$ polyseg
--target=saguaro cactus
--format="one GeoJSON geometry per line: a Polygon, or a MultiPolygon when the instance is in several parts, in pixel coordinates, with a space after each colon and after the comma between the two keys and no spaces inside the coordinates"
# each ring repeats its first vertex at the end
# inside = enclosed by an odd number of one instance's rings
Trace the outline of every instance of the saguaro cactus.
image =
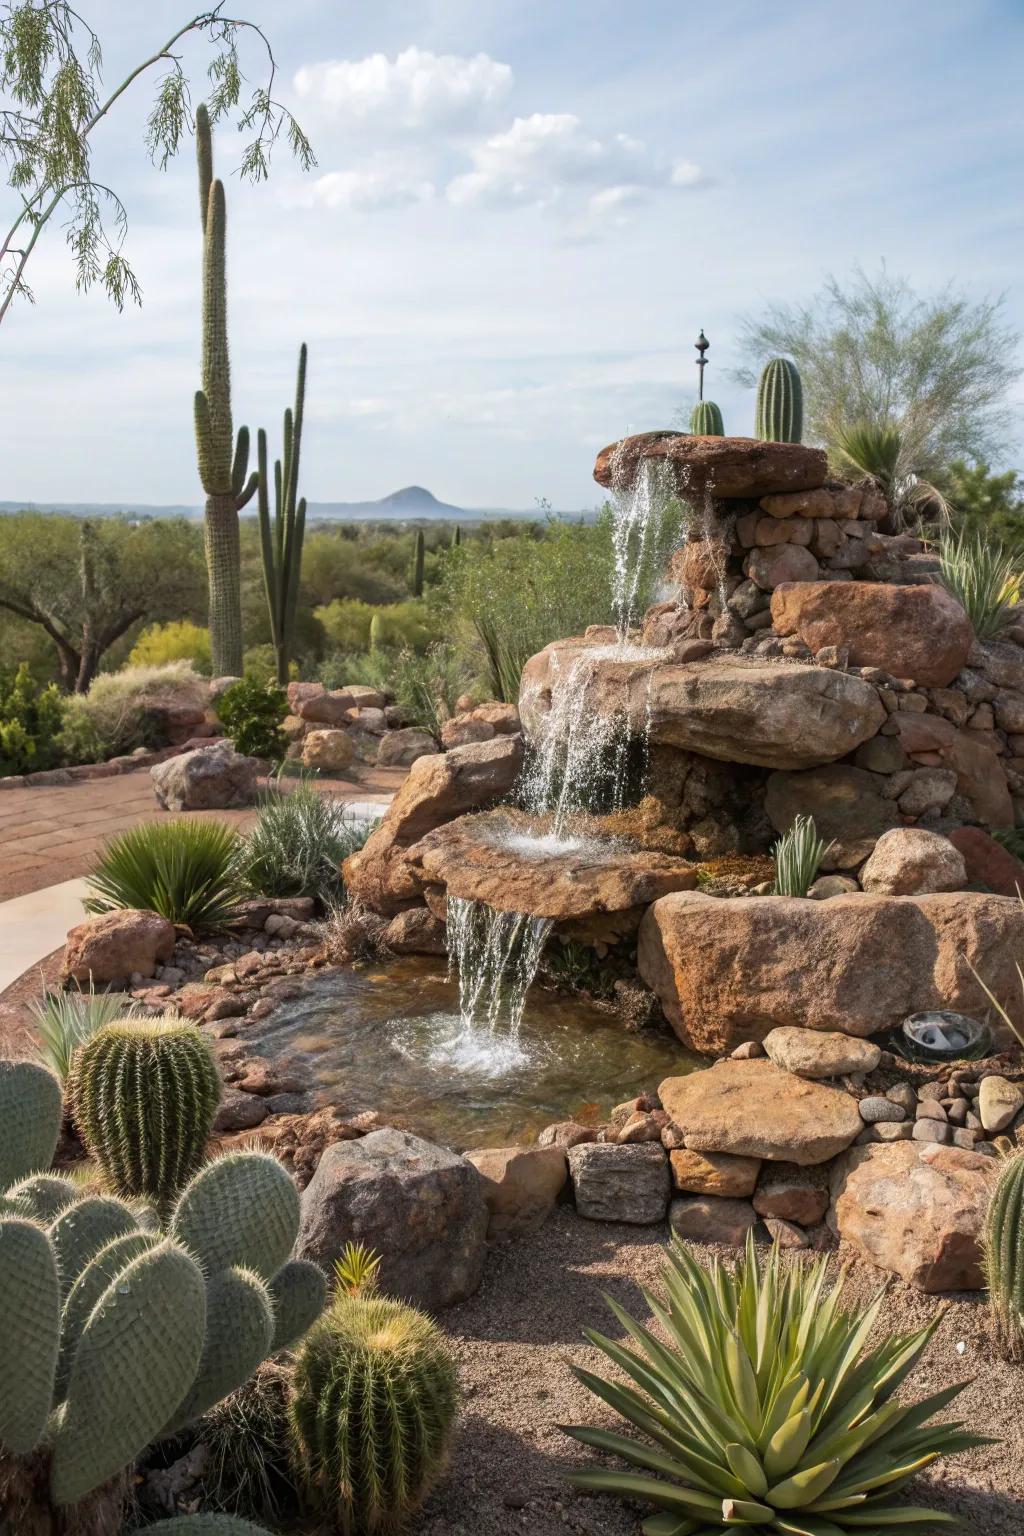
{"type": "Polygon", "coordinates": [[[240,542],[238,514],[257,489],[257,474],[247,477],[249,454],[249,428],[240,426],[236,439],[233,433],[227,328],[226,247],[226,203],[223,183],[213,177],[212,133],[208,111],[202,103],[196,111],[196,136],[203,249],[201,387],[195,394],[194,409],[199,476],[205,493],[205,547],[209,587],[209,622],[214,675],[242,675],[243,651],[240,585],[240,542]]]}
{"type": "Polygon", "coordinates": [[[724,436],[724,424],[721,409],[715,402],[708,400],[701,400],[694,406],[690,420],[690,430],[692,434],[703,436],[724,436]]]}
{"type": "Polygon", "coordinates": [[[755,435],[762,440],[798,443],[802,440],[803,418],[803,404],[802,383],[796,365],[785,357],[770,360],[763,370],[758,383],[755,416],[755,435]]]}
{"type": "Polygon", "coordinates": [[[288,407],[284,412],[283,459],[275,461],[274,474],[275,508],[272,522],[271,517],[266,434],[261,428],[258,433],[258,513],[264,581],[271,623],[272,642],[275,650],[277,680],[282,686],[288,683],[288,666],[293,637],[306,514],[306,499],[297,497],[300,450],[304,410],[307,346],[303,342],[300,348],[294,410],[288,407]]]}
{"type": "Polygon", "coordinates": [[[419,529],[415,533],[412,589],[414,598],[422,598],[424,587],[425,551],[425,536],[423,530],[419,529]]]}

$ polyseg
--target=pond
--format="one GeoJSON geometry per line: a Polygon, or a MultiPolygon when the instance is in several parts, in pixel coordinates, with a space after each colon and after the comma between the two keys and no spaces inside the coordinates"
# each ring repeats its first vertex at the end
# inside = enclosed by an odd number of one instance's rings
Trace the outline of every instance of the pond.
{"type": "Polygon", "coordinates": [[[245,1032],[254,1054],[286,1058],[310,1072],[318,1104],[333,1103],[346,1115],[373,1109],[386,1121],[459,1150],[532,1141],[546,1124],[571,1117],[597,1124],[614,1105],[645,1090],[653,1090],[665,1076],[687,1072],[702,1064],[669,1033],[627,1031],[611,1011],[587,1000],[532,987],[518,1034],[504,1024],[467,1026],[460,1017],[457,988],[440,961],[410,958],[360,970],[344,969],[310,981],[301,996],[283,1003],[276,1013],[245,1032]]]}

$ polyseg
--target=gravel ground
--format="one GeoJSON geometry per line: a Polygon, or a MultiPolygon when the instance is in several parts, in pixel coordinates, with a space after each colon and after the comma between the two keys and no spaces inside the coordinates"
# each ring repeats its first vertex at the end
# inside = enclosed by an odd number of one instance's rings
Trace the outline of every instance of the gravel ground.
{"type": "MultiPolygon", "coordinates": [[[[589,1223],[562,1207],[538,1234],[492,1253],[480,1293],[441,1319],[455,1342],[465,1392],[461,1427],[449,1476],[415,1524],[415,1536],[565,1536],[638,1536],[640,1511],[612,1500],[577,1493],[563,1481],[566,1470],[586,1453],[558,1431],[559,1423],[614,1423],[615,1416],[573,1379],[570,1361],[601,1369],[604,1357],[580,1340],[582,1327],[590,1324],[615,1335],[616,1328],[600,1297],[604,1290],[642,1317],[645,1311],[639,1287],[656,1283],[665,1230],[589,1223]]],[[[985,1302],[977,1297],[953,1298],[929,1351],[913,1379],[919,1397],[959,1378],[975,1378],[955,1404],[957,1416],[1003,1442],[956,1457],[933,1479],[922,1477],[914,1493],[918,1501],[957,1513],[978,1536],[1024,1536],[1024,1371],[1001,1360],[989,1345],[985,1302]]],[[[907,1331],[924,1325],[939,1303],[895,1280],[879,1325],[907,1331]]],[[[855,1262],[847,1282],[850,1300],[867,1299],[883,1278],[871,1267],[855,1262]]],[[[695,1250],[705,1259],[712,1250],[695,1250]]]]}

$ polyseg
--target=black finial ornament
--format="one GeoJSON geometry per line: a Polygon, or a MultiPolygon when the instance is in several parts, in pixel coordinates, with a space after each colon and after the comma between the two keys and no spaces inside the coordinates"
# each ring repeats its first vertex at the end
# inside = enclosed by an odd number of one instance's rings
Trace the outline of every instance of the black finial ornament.
{"type": "Polygon", "coordinates": [[[703,400],[704,369],[707,365],[705,354],[710,345],[702,329],[695,344],[699,357],[696,365],[699,371],[699,400],[703,400]]]}

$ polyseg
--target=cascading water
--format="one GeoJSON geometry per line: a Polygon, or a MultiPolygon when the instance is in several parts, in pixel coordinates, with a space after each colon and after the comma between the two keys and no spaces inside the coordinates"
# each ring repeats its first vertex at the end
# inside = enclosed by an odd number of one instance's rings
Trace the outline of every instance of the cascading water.
{"type": "Polygon", "coordinates": [[[461,1030],[456,1065],[476,1065],[485,1057],[507,1066],[522,1058],[518,1040],[528,990],[535,977],[553,922],[518,912],[497,911],[487,905],[449,896],[447,904],[447,934],[450,974],[458,977],[461,1030]]]}
{"type": "Polygon", "coordinates": [[[646,586],[652,575],[652,569],[661,552],[664,512],[673,494],[665,464],[652,460],[642,460],[631,485],[624,484],[617,462],[613,460],[612,508],[613,585],[612,598],[620,649],[628,648],[630,633],[639,618],[638,599],[647,599],[646,586]]]}

